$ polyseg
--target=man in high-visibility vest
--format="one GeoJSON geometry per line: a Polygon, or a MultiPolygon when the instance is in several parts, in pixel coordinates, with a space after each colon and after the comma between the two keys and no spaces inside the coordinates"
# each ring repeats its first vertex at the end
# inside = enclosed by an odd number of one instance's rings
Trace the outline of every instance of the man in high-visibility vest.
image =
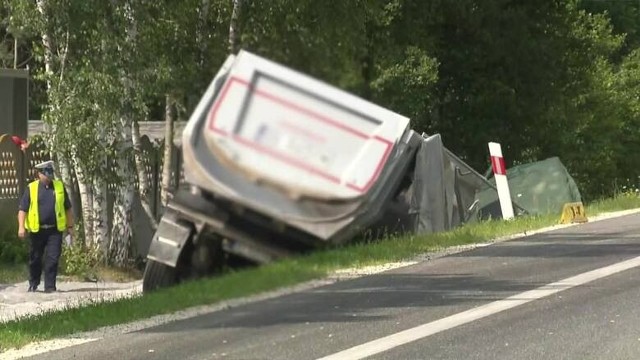
{"type": "Polygon", "coordinates": [[[47,252],[44,261],[44,291],[48,293],[56,291],[56,281],[61,250],[63,234],[67,230],[70,234],[73,227],[73,215],[71,209],[71,203],[66,190],[62,182],[54,178],[54,164],[51,160],[35,166],[38,171],[38,179],[30,183],[21,200],[18,213],[18,236],[22,239],[26,238],[27,231],[30,235],[29,272],[29,292],[35,292],[39,286],[42,272],[42,265],[43,255],[47,252]]]}

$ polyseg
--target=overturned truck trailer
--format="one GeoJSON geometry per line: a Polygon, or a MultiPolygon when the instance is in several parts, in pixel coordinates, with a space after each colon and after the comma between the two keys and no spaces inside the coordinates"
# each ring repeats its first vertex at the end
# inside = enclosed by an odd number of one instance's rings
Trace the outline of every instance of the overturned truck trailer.
{"type": "Polygon", "coordinates": [[[322,82],[245,51],[227,59],[213,80],[190,118],[182,136],[185,182],[167,206],[149,248],[143,284],[144,292],[171,285],[185,278],[205,276],[215,272],[229,260],[262,264],[294,254],[346,242],[381,219],[394,199],[398,199],[410,186],[417,151],[423,143],[424,137],[409,128],[409,119],[322,82]]]}

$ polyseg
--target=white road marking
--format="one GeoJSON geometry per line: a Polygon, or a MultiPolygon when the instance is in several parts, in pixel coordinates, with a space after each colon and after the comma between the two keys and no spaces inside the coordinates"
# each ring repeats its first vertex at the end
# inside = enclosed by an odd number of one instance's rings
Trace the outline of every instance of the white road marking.
{"type": "Polygon", "coordinates": [[[323,357],[317,360],[351,360],[362,359],[429,336],[447,330],[527,303],[578,286],[633,268],[640,266],[640,256],[631,259],[587,272],[556,282],[545,285],[535,289],[518,294],[456,314],[384,337],[366,343],[323,357]]]}

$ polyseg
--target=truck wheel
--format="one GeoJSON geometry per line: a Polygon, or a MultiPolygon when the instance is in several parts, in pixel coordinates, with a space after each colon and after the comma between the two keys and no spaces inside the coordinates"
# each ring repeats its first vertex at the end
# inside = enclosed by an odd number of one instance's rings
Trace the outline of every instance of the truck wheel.
{"type": "Polygon", "coordinates": [[[175,268],[166,265],[152,260],[148,260],[144,273],[143,280],[143,292],[146,293],[153,291],[159,288],[163,288],[175,285],[178,281],[177,273],[175,268]]]}

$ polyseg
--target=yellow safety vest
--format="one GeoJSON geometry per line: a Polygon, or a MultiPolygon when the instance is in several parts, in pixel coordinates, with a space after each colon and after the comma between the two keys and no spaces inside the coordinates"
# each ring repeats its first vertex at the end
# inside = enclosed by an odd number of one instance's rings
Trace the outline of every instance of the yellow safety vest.
{"type": "MultiPolygon", "coordinates": [[[[40,225],[38,203],[38,195],[39,181],[37,180],[29,183],[30,199],[30,203],[25,226],[28,231],[34,233],[39,232],[40,225]]],[[[66,212],[64,206],[65,197],[64,196],[64,188],[63,183],[59,180],[53,180],[52,182],[54,187],[55,197],[56,226],[58,231],[62,232],[66,230],[66,212]]]]}

